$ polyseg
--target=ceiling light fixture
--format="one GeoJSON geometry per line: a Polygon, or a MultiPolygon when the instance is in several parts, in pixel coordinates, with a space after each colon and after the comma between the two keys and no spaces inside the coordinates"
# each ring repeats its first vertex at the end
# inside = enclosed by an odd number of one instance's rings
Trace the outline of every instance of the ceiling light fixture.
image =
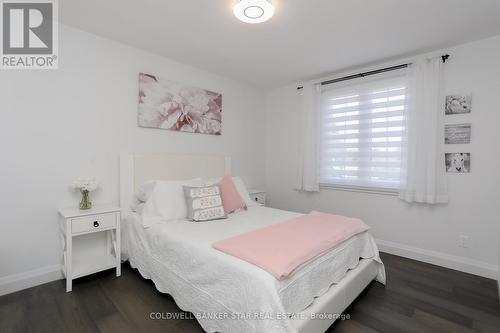
{"type": "Polygon", "coordinates": [[[264,22],[268,20],[273,16],[274,12],[274,8],[270,0],[238,0],[234,7],[234,14],[237,18],[243,22],[248,23],[260,23],[264,22]]]}

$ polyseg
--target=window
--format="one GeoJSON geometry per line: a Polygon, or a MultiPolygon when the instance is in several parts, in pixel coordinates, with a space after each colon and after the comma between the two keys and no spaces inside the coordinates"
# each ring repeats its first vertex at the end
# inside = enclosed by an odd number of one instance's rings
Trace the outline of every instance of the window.
{"type": "Polygon", "coordinates": [[[371,77],[325,86],[322,95],[322,105],[320,118],[321,138],[320,156],[321,160],[320,183],[324,185],[353,188],[368,189],[394,190],[399,187],[403,142],[405,127],[405,92],[406,92],[404,71],[397,71],[371,77]]]}

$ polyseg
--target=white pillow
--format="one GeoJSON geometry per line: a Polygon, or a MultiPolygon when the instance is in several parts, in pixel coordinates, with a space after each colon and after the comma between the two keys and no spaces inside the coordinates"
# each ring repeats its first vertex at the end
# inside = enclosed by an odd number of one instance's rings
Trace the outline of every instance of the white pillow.
{"type": "Polygon", "coordinates": [[[233,182],[235,186],[241,197],[247,206],[247,207],[256,206],[260,206],[260,204],[251,199],[249,195],[248,191],[243,181],[240,177],[233,177],[233,182]]]}
{"type": "MultiPolygon", "coordinates": [[[[236,176],[237,177],[232,177],[233,182],[240,196],[246,205],[247,207],[256,206],[260,206],[260,204],[251,199],[249,195],[248,191],[244,183],[240,177],[236,176]]],[[[220,183],[220,182],[222,178],[216,178],[212,179],[209,179],[204,181],[204,185],[206,186],[210,186],[215,184],[220,183]]]]}
{"type": "Polygon", "coordinates": [[[187,216],[187,209],[184,195],[183,186],[199,187],[203,186],[203,182],[201,178],[196,178],[196,179],[176,181],[157,181],[153,191],[150,197],[144,206],[142,213],[143,226],[147,228],[161,220],[170,220],[185,219],[187,216]]]}

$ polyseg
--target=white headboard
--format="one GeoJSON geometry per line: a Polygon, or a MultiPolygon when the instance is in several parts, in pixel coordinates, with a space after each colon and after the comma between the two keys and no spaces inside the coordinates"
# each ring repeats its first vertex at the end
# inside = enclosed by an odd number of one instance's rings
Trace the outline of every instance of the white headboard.
{"type": "Polygon", "coordinates": [[[141,184],[150,180],[180,180],[196,178],[200,177],[205,179],[219,177],[223,176],[231,173],[231,162],[229,157],[213,155],[185,155],[141,154],[122,154],[120,157],[120,205],[123,212],[130,211],[130,206],[134,201],[135,189],[141,184]]]}

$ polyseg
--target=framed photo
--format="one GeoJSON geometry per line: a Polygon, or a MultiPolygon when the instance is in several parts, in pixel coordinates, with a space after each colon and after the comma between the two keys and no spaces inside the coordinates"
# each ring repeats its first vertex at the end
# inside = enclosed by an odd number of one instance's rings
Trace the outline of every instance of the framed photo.
{"type": "Polygon", "coordinates": [[[463,124],[445,124],[445,144],[469,144],[471,141],[471,123],[467,123],[463,124]]]}
{"type": "Polygon", "coordinates": [[[445,153],[446,172],[451,173],[470,173],[470,165],[471,153],[445,153]]]}
{"type": "Polygon", "coordinates": [[[469,93],[469,95],[450,95],[446,96],[445,114],[448,115],[471,113],[471,107],[472,97],[469,93]]]}

